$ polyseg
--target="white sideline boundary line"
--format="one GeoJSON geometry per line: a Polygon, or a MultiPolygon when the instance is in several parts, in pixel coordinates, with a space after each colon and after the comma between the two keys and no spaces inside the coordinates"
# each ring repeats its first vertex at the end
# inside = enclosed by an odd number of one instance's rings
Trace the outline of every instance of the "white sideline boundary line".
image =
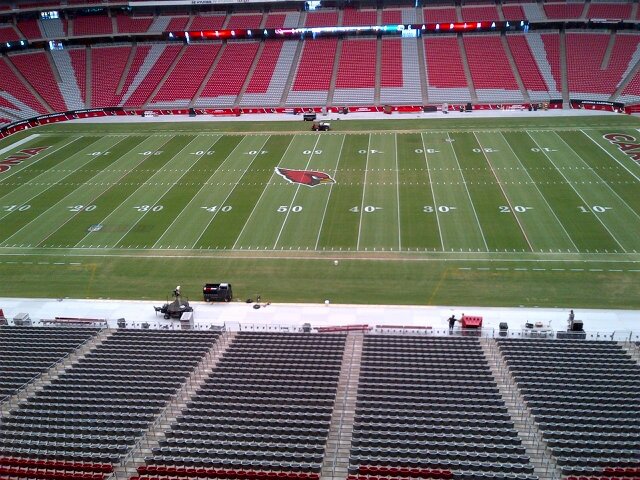
{"type": "Polygon", "coordinates": [[[40,134],[33,134],[21,140],[19,140],[8,146],[2,149],[0,149],[0,155],[2,155],[7,152],[16,148],[40,136],[40,134]]]}
{"type": "MultiPolygon", "coordinates": [[[[534,258],[530,259],[520,258],[511,259],[505,258],[435,258],[415,256],[407,256],[408,251],[396,256],[364,256],[360,255],[352,256],[348,255],[358,252],[335,251],[326,253],[328,255],[280,255],[274,256],[270,253],[283,253],[279,250],[260,250],[260,255],[241,255],[225,256],[216,254],[200,255],[182,253],[177,255],[148,254],[144,255],[134,254],[122,254],[69,252],[69,248],[56,247],[52,250],[59,249],[65,251],[64,257],[73,258],[77,257],[151,259],[172,259],[176,258],[193,259],[216,259],[227,260],[232,259],[255,260],[320,260],[327,261],[335,259],[346,261],[423,262],[514,263],[565,263],[588,264],[592,263],[599,264],[640,264],[640,260],[624,259],[619,259],[549,258],[534,258]]],[[[0,253],[0,257],[45,257],[51,254],[30,252],[22,253],[0,253]]],[[[619,253],[615,254],[611,253],[607,254],[592,254],[593,255],[621,256],[626,254],[619,253]]],[[[450,255],[450,252],[432,252],[439,256],[450,255]]],[[[97,248],[85,247],[84,250],[100,250],[97,248]]],[[[547,256],[561,255],[552,253],[547,256]]],[[[218,250],[222,252],[229,252],[229,250],[218,250]]],[[[242,250],[235,250],[234,252],[245,252],[242,250]]],[[[525,252],[531,256],[532,252],[525,252]]],[[[480,254],[487,255],[486,251],[480,254]]],[[[75,250],[83,250],[81,247],[75,250]]],[[[148,251],[148,249],[138,249],[148,251]]]]}

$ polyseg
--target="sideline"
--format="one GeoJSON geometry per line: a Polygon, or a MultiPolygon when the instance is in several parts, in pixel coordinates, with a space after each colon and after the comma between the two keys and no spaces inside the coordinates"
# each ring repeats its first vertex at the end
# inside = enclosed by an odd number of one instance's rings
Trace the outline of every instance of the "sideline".
{"type": "Polygon", "coordinates": [[[40,136],[40,134],[33,134],[29,136],[15,142],[11,144],[4,148],[0,149],[0,155],[2,155],[7,152],[14,149],[19,146],[24,144],[40,136]]]}
{"type": "MultiPolygon", "coordinates": [[[[545,111],[530,112],[526,110],[474,110],[470,112],[451,111],[446,114],[441,112],[399,113],[386,114],[382,112],[351,112],[347,114],[330,113],[317,115],[318,120],[329,121],[352,120],[437,119],[507,118],[577,117],[596,116],[614,116],[627,115],[618,113],[598,110],[553,109],[545,111]]],[[[286,114],[245,114],[238,116],[199,115],[191,118],[187,115],[160,115],[156,117],[128,116],[115,116],[93,117],[70,120],[65,124],[98,123],[166,123],[189,122],[221,122],[290,121],[303,122],[302,115],[286,114]]]]}
{"type": "MultiPolygon", "coordinates": [[[[447,329],[447,319],[454,313],[458,319],[464,314],[483,316],[483,330],[489,332],[492,328],[496,336],[501,322],[506,322],[514,333],[522,329],[526,322],[540,322],[556,331],[565,331],[570,306],[551,308],[444,306],[371,305],[325,304],[324,299],[319,298],[317,303],[298,304],[276,303],[267,305],[263,303],[262,308],[254,309],[255,303],[247,304],[244,297],[235,299],[230,303],[206,303],[202,301],[189,301],[194,310],[194,328],[207,329],[214,325],[225,325],[229,330],[252,329],[264,331],[292,331],[309,322],[311,327],[366,324],[373,327],[380,325],[402,327],[431,327],[435,330],[447,329]]],[[[78,299],[0,298],[0,305],[9,321],[20,312],[28,312],[32,320],[51,319],[57,316],[107,319],[110,328],[117,328],[117,318],[125,318],[129,327],[139,327],[146,322],[153,328],[179,329],[179,322],[163,319],[163,315],[156,315],[153,307],[163,305],[166,301],[160,292],[156,301],[117,300],[107,299],[85,300],[78,299]]],[[[576,319],[583,320],[586,332],[616,333],[616,337],[622,338],[630,334],[639,335],[638,311],[627,310],[580,309],[576,313],[576,319]]],[[[195,299],[201,298],[194,292],[189,292],[195,299]]],[[[263,297],[262,302],[269,301],[263,297]]]]}

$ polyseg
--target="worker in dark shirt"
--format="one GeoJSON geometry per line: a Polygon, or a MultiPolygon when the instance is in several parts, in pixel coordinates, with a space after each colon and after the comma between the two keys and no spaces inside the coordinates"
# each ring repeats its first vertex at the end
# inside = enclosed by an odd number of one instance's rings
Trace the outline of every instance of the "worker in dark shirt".
{"type": "Polygon", "coordinates": [[[457,320],[455,317],[455,315],[453,315],[448,319],[449,325],[449,330],[453,330],[453,329],[457,320]]]}

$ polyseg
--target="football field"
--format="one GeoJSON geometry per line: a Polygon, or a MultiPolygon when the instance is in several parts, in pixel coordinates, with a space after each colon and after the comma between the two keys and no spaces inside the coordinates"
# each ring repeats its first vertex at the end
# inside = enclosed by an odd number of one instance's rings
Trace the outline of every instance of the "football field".
{"type": "MultiPolygon", "coordinates": [[[[547,272],[585,274],[578,283],[619,281],[633,292],[640,283],[640,165],[633,156],[639,133],[631,118],[625,124],[579,123],[545,128],[541,125],[500,127],[484,120],[470,126],[425,124],[424,128],[400,129],[388,121],[382,130],[354,128],[345,121],[333,132],[315,133],[285,127],[248,131],[215,131],[215,125],[181,124],[174,130],[130,123],[126,130],[99,125],[70,125],[29,131],[12,144],[2,143],[0,187],[0,267],[13,269],[18,278],[44,275],[38,265],[65,265],[70,275],[84,264],[101,265],[92,275],[108,275],[102,268],[110,259],[134,263],[139,257],[164,263],[183,258],[186,265],[224,258],[227,278],[236,276],[229,259],[272,262],[268,274],[281,279],[296,266],[290,262],[334,259],[375,263],[374,273],[382,284],[390,264],[421,262],[420,271],[427,276],[434,263],[450,272],[489,272],[499,284],[502,272],[547,272]],[[614,275],[604,280],[600,273],[614,275]]],[[[335,281],[336,268],[318,276],[317,281],[335,281]]],[[[157,269],[134,269],[144,286],[144,277],[157,269]]],[[[483,277],[478,283],[487,288],[491,277],[483,277]]],[[[192,284],[216,279],[198,277],[192,284]]],[[[166,279],[167,287],[183,279],[166,279]]],[[[30,286],[21,284],[26,296],[30,286]]],[[[407,280],[420,273],[410,271],[407,280]]]]}

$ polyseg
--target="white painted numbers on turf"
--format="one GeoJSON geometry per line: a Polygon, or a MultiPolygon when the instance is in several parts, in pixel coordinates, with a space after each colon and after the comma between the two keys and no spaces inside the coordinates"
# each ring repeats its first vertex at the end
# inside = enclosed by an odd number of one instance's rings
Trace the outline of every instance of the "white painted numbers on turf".
{"type": "Polygon", "coordinates": [[[277,208],[277,212],[284,213],[288,211],[290,211],[294,213],[298,213],[302,211],[303,207],[299,205],[292,206],[290,207],[286,205],[282,205],[277,208]]]}
{"type": "MultiPolygon", "coordinates": [[[[456,207],[452,206],[441,205],[437,207],[437,212],[444,213],[448,213],[453,210],[456,210],[456,207]]],[[[426,213],[432,213],[436,211],[433,206],[429,205],[425,205],[423,208],[423,212],[426,213]]]]}
{"type": "Polygon", "coordinates": [[[218,205],[208,207],[204,206],[200,208],[203,209],[211,213],[214,213],[218,211],[218,210],[222,212],[226,213],[232,210],[232,206],[228,205],[224,205],[220,209],[218,205]]]}
{"type": "Polygon", "coordinates": [[[74,212],[89,212],[93,211],[98,207],[95,205],[73,205],[75,206],[71,206],[67,207],[69,211],[74,212]]]}
{"type": "Polygon", "coordinates": [[[3,206],[3,209],[7,212],[22,212],[30,209],[32,205],[28,204],[24,204],[22,205],[7,205],[3,206]]]}
{"type": "MultiPolygon", "coordinates": [[[[523,213],[529,210],[533,210],[533,207],[517,205],[513,207],[513,211],[519,213],[523,213]]],[[[511,207],[503,205],[499,207],[500,214],[501,213],[511,213],[512,210],[511,207]]]]}
{"type": "Polygon", "coordinates": [[[132,207],[139,212],[150,212],[148,211],[154,212],[158,212],[163,210],[163,205],[157,205],[153,206],[147,205],[140,205],[142,206],[138,206],[132,207]]]}
{"type": "Polygon", "coordinates": [[[486,147],[482,148],[474,148],[471,150],[475,153],[494,153],[499,151],[499,150],[489,147],[486,147]]]}
{"type": "Polygon", "coordinates": [[[588,213],[592,211],[596,213],[603,213],[608,210],[612,210],[612,207],[605,207],[598,205],[594,205],[590,207],[587,207],[582,205],[577,207],[579,209],[581,213],[588,213]]]}
{"type": "MultiPolygon", "coordinates": [[[[382,207],[368,205],[363,207],[362,211],[366,213],[371,213],[378,210],[382,210],[382,207]]],[[[358,206],[355,206],[351,208],[348,210],[355,213],[359,213],[360,211],[358,206]]]]}

